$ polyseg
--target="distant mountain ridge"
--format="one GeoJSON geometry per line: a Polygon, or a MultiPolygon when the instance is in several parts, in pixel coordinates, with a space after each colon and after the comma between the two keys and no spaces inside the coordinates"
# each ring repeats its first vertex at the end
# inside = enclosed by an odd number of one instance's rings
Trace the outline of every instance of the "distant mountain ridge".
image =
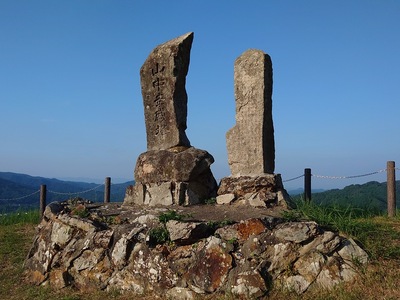
{"type": "MultiPolygon", "coordinates": [[[[363,208],[377,209],[384,212],[387,208],[387,183],[385,182],[380,183],[376,181],[371,181],[364,184],[355,184],[347,186],[342,189],[333,189],[317,193],[312,193],[312,201],[318,204],[327,205],[333,204],[346,205],[344,206],[350,205],[363,208]]],[[[400,190],[400,181],[396,181],[396,190],[400,190]]],[[[397,196],[397,208],[400,204],[399,196],[397,196]]],[[[301,195],[292,197],[296,199],[302,197],[301,195]]]]}
{"type": "MultiPolygon", "coordinates": [[[[290,196],[295,196],[299,195],[304,194],[304,189],[302,188],[299,188],[290,190],[286,191],[288,192],[290,196]]],[[[326,191],[325,189],[312,189],[312,193],[318,193],[326,191]]]]}
{"type": "MultiPolygon", "coordinates": [[[[79,197],[91,200],[97,202],[102,202],[104,199],[104,185],[92,183],[82,182],[65,181],[53,178],[49,178],[9,172],[0,172],[0,213],[6,211],[13,211],[20,208],[27,209],[39,207],[39,190],[41,185],[46,185],[47,191],[47,203],[60,200],[65,200],[74,197],[79,197]]],[[[126,187],[131,184],[135,184],[133,180],[125,183],[111,185],[111,201],[116,202],[122,202],[124,198],[126,187]]]]}
{"type": "MultiPolygon", "coordinates": [[[[94,183],[67,181],[60,180],[9,172],[0,172],[0,213],[20,209],[39,208],[39,193],[40,185],[45,184],[48,190],[47,197],[47,203],[54,201],[64,200],[75,197],[79,197],[91,200],[95,202],[103,202],[104,198],[104,185],[94,183]]],[[[351,205],[359,207],[368,207],[377,208],[380,210],[386,210],[387,206],[386,199],[386,182],[381,183],[374,181],[363,184],[355,184],[347,186],[342,189],[333,189],[324,191],[316,190],[312,190],[312,201],[319,204],[330,204],[351,205]]],[[[134,184],[134,180],[119,184],[112,184],[111,189],[111,202],[122,202],[124,198],[126,186],[134,184]]],[[[303,189],[288,191],[294,199],[298,199],[302,197],[303,189]]],[[[400,181],[396,181],[396,187],[398,191],[400,188],[400,181]]],[[[400,206],[399,195],[397,198],[397,207],[400,206]]]]}

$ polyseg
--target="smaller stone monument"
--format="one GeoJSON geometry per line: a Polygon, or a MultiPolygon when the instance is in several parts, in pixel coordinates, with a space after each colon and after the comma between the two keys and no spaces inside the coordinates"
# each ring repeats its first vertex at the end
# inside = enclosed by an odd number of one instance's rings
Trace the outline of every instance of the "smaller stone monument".
{"type": "Polygon", "coordinates": [[[283,187],[280,175],[274,174],[275,158],[274,129],[272,115],[272,63],[269,56],[260,50],[250,49],[236,59],[234,67],[234,78],[236,109],[236,125],[226,133],[228,156],[228,160],[232,176],[223,178],[218,191],[217,203],[222,204],[237,200],[255,207],[265,207],[281,203],[283,204],[287,194],[283,187]]]}
{"type": "Polygon", "coordinates": [[[189,205],[199,203],[203,200],[216,196],[217,184],[209,166],[215,161],[207,151],[191,147],[190,142],[186,135],[187,103],[187,95],[185,86],[190,60],[190,52],[194,34],[191,32],[169,41],[155,48],[150,54],[140,70],[147,139],[147,152],[142,153],[137,161],[134,173],[135,185],[128,187],[124,201],[124,205],[141,204],[153,206],[158,205],[189,205]]]}

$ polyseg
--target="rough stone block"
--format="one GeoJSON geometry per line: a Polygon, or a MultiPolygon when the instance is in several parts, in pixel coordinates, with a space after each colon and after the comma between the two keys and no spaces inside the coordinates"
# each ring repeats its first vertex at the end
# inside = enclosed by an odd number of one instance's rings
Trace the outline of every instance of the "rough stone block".
{"type": "Polygon", "coordinates": [[[197,298],[195,293],[189,289],[187,288],[177,287],[175,287],[167,291],[166,296],[167,294],[167,299],[182,300],[194,300],[197,298]]]}
{"type": "Polygon", "coordinates": [[[232,257],[224,247],[221,240],[213,236],[207,238],[205,246],[197,250],[199,255],[202,259],[195,262],[189,270],[187,274],[189,284],[194,287],[204,292],[210,293],[214,292],[224,284],[227,278],[228,272],[232,267],[232,257]]]}
{"type": "Polygon", "coordinates": [[[209,170],[211,165],[214,161],[214,157],[206,151],[191,147],[179,152],[175,152],[166,150],[148,151],[142,154],[138,157],[134,173],[136,182],[147,183],[153,183],[171,181],[175,181],[188,182],[194,180],[209,170]]]}
{"type": "Polygon", "coordinates": [[[260,197],[260,194],[258,193],[254,194],[251,194],[247,197],[246,197],[247,193],[244,197],[248,199],[247,200],[250,206],[255,207],[265,207],[267,206],[265,200],[264,202],[264,198],[260,197]]]}
{"type": "Polygon", "coordinates": [[[278,225],[275,231],[275,236],[280,239],[297,243],[302,243],[315,237],[318,233],[318,225],[314,222],[289,222],[282,224],[278,225]]]}
{"type": "Polygon", "coordinates": [[[218,194],[217,198],[224,199],[223,196],[233,194],[235,197],[235,204],[248,205],[255,207],[270,207],[278,205],[281,207],[287,208],[287,203],[291,199],[283,187],[281,176],[278,174],[262,174],[257,176],[231,176],[222,178],[217,193],[218,194]]]}
{"type": "Polygon", "coordinates": [[[171,220],[166,223],[166,227],[169,233],[170,239],[174,242],[180,245],[190,244],[196,242],[201,239],[209,236],[210,228],[206,224],[199,222],[180,222],[175,220],[171,220]]]}
{"type": "Polygon", "coordinates": [[[135,185],[131,185],[127,187],[125,194],[124,202],[123,205],[126,206],[135,205],[140,205],[144,204],[145,198],[145,187],[143,184],[137,183],[135,185]]]}
{"type": "Polygon", "coordinates": [[[221,205],[225,204],[229,204],[235,199],[235,195],[232,193],[227,193],[229,194],[220,195],[216,197],[216,203],[221,205]]]}
{"type": "Polygon", "coordinates": [[[338,253],[346,262],[350,264],[354,264],[355,260],[361,263],[367,263],[368,261],[368,254],[352,239],[348,239],[348,240],[344,242],[344,246],[338,252],[338,253]]]}
{"type": "Polygon", "coordinates": [[[174,203],[174,199],[172,194],[171,193],[171,182],[163,182],[159,183],[152,183],[146,184],[145,195],[144,204],[147,205],[151,206],[162,205],[173,205],[174,203]]]}

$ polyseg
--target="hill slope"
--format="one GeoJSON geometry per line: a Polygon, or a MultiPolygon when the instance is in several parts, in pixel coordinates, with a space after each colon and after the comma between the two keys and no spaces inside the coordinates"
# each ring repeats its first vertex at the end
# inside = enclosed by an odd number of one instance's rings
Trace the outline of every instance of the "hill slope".
{"type": "MultiPolygon", "coordinates": [[[[318,193],[312,193],[312,201],[319,204],[330,204],[351,205],[361,207],[376,208],[380,210],[387,210],[387,187],[386,182],[381,183],[374,181],[372,181],[367,183],[350,185],[342,189],[334,189],[318,193]]],[[[400,186],[400,181],[396,181],[396,189],[399,190],[400,186]]],[[[399,207],[400,204],[399,197],[397,197],[397,206],[399,207]]]]}
{"type": "MultiPolygon", "coordinates": [[[[102,202],[104,198],[104,185],[82,182],[64,181],[56,179],[52,179],[41,177],[35,177],[30,175],[7,172],[0,172],[0,212],[14,211],[18,209],[27,209],[39,207],[39,190],[41,185],[46,185],[47,191],[47,203],[54,201],[65,200],[74,197],[80,197],[97,202],[102,202]]],[[[125,194],[126,187],[134,182],[132,181],[120,184],[112,184],[111,189],[111,201],[122,202],[125,194]]]]}

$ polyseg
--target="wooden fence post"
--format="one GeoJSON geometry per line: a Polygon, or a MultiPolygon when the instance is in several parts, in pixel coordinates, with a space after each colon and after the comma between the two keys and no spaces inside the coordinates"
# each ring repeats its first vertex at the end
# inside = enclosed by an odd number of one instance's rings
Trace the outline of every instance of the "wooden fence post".
{"type": "Polygon", "coordinates": [[[388,161],[387,164],[387,203],[388,217],[394,217],[396,214],[396,189],[395,168],[395,162],[393,161],[388,161]]]}
{"type": "Polygon", "coordinates": [[[111,179],[110,177],[106,177],[105,180],[105,184],[104,199],[104,203],[109,203],[110,201],[110,193],[111,179]]]}
{"type": "Polygon", "coordinates": [[[46,185],[41,185],[40,188],[40,206],[39,210],[40,214],[40,218],[42,218],[45,210],[46,204],[46,194],[47,190],[46,189],[46,185]]]}
{"type": "Polygon", "coordinates": [[[311,170],[310,168],[306,168],[304,171],[304,200],[307,201],[311,201],[311,179],[312,173],[311,175],[311,170]]]}

